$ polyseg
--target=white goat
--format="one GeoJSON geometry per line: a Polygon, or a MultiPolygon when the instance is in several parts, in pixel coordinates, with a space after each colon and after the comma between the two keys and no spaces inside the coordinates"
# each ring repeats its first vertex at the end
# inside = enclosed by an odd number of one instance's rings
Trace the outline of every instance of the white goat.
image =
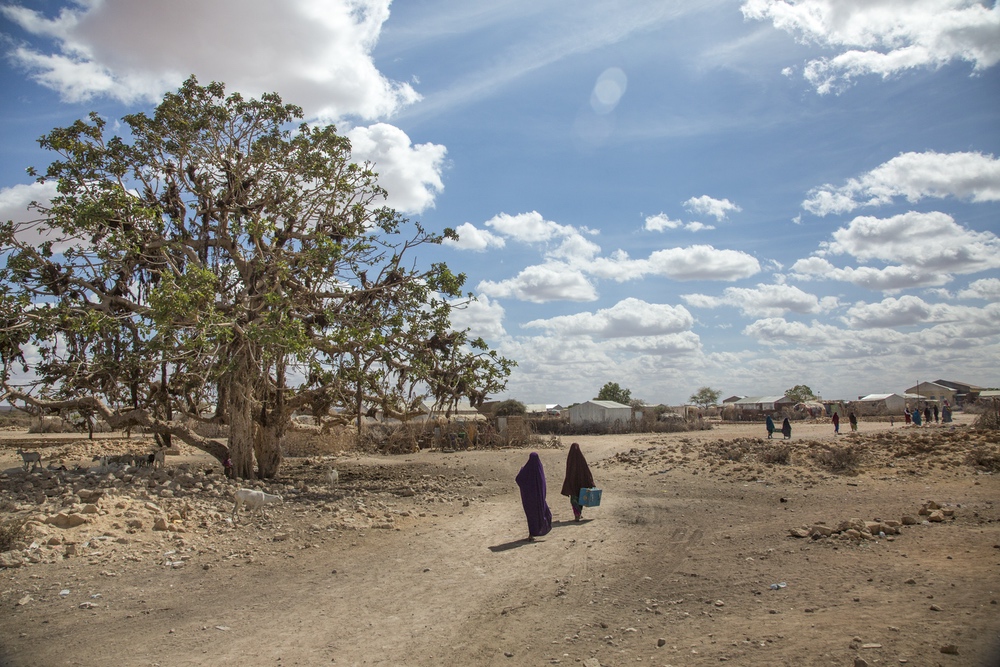
{"type": "Polygon", "coordinates": [[[269,494],[262,491],[252,489],[242,488],[235,492],[235,501],[232,513],[232,517],[234,521],[237,519],[240,507],[245,504],[250,512],[255,509],[259,509],[263,515],[265,505],[275,503],[280,503],[284,501],[280,495],[269,494]]]}
{"type": "Polygon", "coordinates": [[[152,468],[163,468],[165,464],[165,455],[163,449],[159,449],[150,455],[150,462],[152,468]]]}
{"type": "Polygon", "coordinates": [[[339,481],[339,472],[335,469],[327,469],[326,476],[327,481],[330,486],[336,486],[339,481]]]}
{"type": "Polygon", "coordinates": [[[23,471],[29,471],[29,465],[32,471],[36,466],[41,467],[41,456],[39,452],[26,452],[18,448],[16,451],[22,458],[23,471]]]}

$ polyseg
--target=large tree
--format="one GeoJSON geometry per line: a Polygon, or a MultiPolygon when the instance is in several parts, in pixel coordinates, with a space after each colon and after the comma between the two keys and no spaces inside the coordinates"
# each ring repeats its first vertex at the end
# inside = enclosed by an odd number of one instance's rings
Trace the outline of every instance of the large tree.
{"type": "Polygon", "coordinates": [[[169,93],[151,116],[140,113],[124,117],[125,136],[105,138],[106,122],[96,114],[40,138],[41,145],[59,156],[37,180],[56,182],[59,193],[49,202],[33,203],[34,222],[0,225],[0,250],[8,260],[0,275],[0,355],[4,397],[43,409],[71,408],[100,414],[117,428],[141,425],[167,437],[174,435],[231,462],[238,477],[276,475],[281,459],[280,442],[295,409],[326,415],[334,405],[345,420],[379,412],[404,419],[429,395],[444,412],[465,396],[474,404],[502,388],[513,364],[451,325],[451,312],[472,298],[460,292],[466,276],[454,274],[442,263],[420,270],[410,257],[417,248],[454,236],[452,229],[433,235],[382,204],[386,194],[370,164],[352,164],[350,142],[332,127],[299,123],[303,112],[272,94],[254,100],[226,94],[222,84],[201,85],[192,77],[175,93],[169,93]],[[171,417],[180,413],[229,425],[228,447],[200,437],[171,417]],[[29,386],[11,383],[14,363],[37,380],[29,386]],[[28,345],[38,346],[38,361],[31,364],[23,353],[28,345]]]}
{"type": "Polygon", "coordinates": [[[715,405],[720,397],[721,392],[704,385],[696,392],[689,397],[689,401],[693,404],[703,408],[707,408],[715,405]]]}
{"type": "Polygon", "coordinates": [[[627,406],[631,404],[631,392],[629,389],[620,387],[619,383],[607,382],[600,390],[595,400],[613,401],[627,406]]]}
{"type": "Polygon", "coordinates": [[[784,395],[795,402],[798,403],[813,401],[817,400],[817,398],[812,391],[811,388],[806,385],[795,385],[795,386],[786,390],[784,395]]]}

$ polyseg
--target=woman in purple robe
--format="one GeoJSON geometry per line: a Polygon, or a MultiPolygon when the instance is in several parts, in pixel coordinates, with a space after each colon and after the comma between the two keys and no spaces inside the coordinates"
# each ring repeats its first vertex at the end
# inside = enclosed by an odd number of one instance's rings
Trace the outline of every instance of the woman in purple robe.
{"type": "Polygon", "coordinates": [[[532,452],[527,462],[521,469],[515,479],[520,491],[523,508],[527,519],[529,534],[528,540],[545,535],[551,530],[552,515],[546,501],[546,483],[541,460],[536,452],[532,452]]]}

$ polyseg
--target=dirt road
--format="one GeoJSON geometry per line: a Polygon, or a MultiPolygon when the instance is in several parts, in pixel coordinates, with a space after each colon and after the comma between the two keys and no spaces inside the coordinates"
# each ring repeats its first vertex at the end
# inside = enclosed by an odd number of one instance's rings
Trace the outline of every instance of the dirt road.
{"type": "MultiPolygon", "coordinates": [[[[817,465],[808,452],[833,441],[829,424],[797,426],[791,464],[766,464],[731,449],[760,435],[760,426],[683,434],[578,438],[604,493],[602,507],[585,510],[585,521],[574,524],[568,500],[558,495],[567,447],[541,450],[556,525],[546,537],[529,542],[513,479],[528,451],[425,452],[393,458],[340,457],[341,487],[304,492],[262,517],[231,525],[224,520],[232,504],[223,496],[197,501],[219,510],[175,533],[118,529],[141,502],[169,502],[155,498],[117,501],[114,491],[106,494],[94,524],[48,531],[60,540],[40,562],[1,571],[0,665],[552,665],[854,665],[984,665],[1000,665],[1000,485],[996,476],[966,463],[967,451],[978,443],[940,426],[877,442],[879,426],[862,424],[862,434],[837,441],[873,450],[859,474],[839,474],[817,465]],[[947,521],[903,526],[899,534],[860,540],[792,538],[788,529],[820,523],[832,527],[851,518],[890,520],[913,515],[929,500],[949,510],[947,521]],[[930,437],[928,448],[911,444],[930,437]],[[64,555],[71,542],[77,555],[64,555]]],[[[4,493],[15,494],[24,482],[9,451],[3,451],[4,493]]],[[[315,473],[308,463],[288,462],[288,478],[315,473]]]]}

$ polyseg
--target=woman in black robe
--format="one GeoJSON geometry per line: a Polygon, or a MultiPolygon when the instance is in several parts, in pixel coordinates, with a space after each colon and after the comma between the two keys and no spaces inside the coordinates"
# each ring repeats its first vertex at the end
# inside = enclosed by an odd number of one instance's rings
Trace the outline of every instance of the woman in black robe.
{"type": "Polygon", "coordinates": [[[566,470],[566,476],[560,494],[569,496],[576,522],[581,520],[583,507],[579,502],[579,496],[581,488],[591,488],[595,486],[592,474],[578,443],[572,443],[567,457],[566,470]]]}

